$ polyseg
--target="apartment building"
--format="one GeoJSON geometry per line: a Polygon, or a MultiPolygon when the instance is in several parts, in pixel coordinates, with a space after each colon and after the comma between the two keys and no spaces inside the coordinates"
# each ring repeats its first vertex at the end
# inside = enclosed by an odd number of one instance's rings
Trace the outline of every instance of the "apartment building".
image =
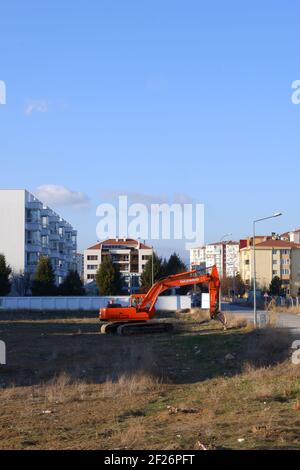
{"type": "Polygon", "coordinates": [[[76,261],[77,233],[70,224],[51,209],[26,190],[0,190],[0,218],[1,222],[0,231],[0,253],[4,254],[8,263],[16,274],[21,273],[29,273],[32,277],[35,273],[38,262],[40,256],[46,256],[50,258],[56,277],[56,283],[60,284],[70,269],[76,269],[76,261]]]}
{"type": "MultiPolygon", "coordinates": [[[[272,279],[277,275],[282,281],[282,286],[287,294],[297,295],[300,287],[300,244],[279,238],[274,237],[259,237],[259,239],[255,239],[256,267],[256,277],[257,285],[262,289],[268,289],[272,279]]],[[[240,252],[240,273],[245,283],[251,286],[253,279],[253,239],[249,238],[246,245],[241,247],[240,252]]]]}
{"type": "Polygon", "coordinates": [[[216,265],[221,277],[232,277],[237,274],[239,267],[239,243],[234,241],[225,241],[223,242],[219,242],[208,244],[202,247],[190,249],[190,265],[191,269],[203,269],[216,265]]]}
{"type": "Polygon", "coordinates": [[[84,283],[88,284],[95,280],[97,271],[105,256],[111,256],[113,263],[117,264],[123,279],[123,289],[127,292],[137,290],[140,285],[140,277],[148,260],[152,257],[153,249],[141,242],[136,240],[124,238],[118,238],[114,239],[109,239],[92,246],[84,251],[84,283]]]}

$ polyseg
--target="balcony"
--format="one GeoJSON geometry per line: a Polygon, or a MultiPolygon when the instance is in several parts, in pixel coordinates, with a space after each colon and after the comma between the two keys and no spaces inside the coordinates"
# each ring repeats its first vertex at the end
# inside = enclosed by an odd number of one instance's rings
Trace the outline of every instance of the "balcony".
{"type": "Polygon", "coordinates": [[[42,210],[43,208],[43,204],[39,201],[28,201],[26,204],[26,208],[34,210],[42,210]]]}
{"type": "Polygon", "coordinates": [[[59,233],[55,231],[50,232],[52,231],[50,231],[49,238],[52,241],[59,241],[60,239],[59,233]]]}
{"type": "Polygon", "coordinates": [[[25,245],[25,251],[28,252],[36,253],[41,251],[41,243],[39,242],[35,242],[28,240],[25,245]]]}

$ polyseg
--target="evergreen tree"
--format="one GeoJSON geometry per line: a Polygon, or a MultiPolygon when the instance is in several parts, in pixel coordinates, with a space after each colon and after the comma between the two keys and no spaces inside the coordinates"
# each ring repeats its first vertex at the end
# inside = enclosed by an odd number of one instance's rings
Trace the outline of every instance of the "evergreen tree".
{"type": "Polygon", "coordinates": [[[240,274],[238,272],[235,277],[234,284],[235,295],[242,296],[245,294],[246,290],[246,286],[240,274]]]}
{"type": "MultiPolygon", "coordinates": [[[[154,283],[166,275],[166,272],[167,264],[165,260],[153,253],[153,279],[154,283]]],[[[141,276],[141,284],[143,288],[149,289],[152,285],[152,255],[144,267],[144,270],[141,276]]]]}
{"type": "Polygon", "coordinates": [[[97,272],[96,277],[96,281],[99,292],[99,294],[104,296],[107,295],[116,295],[121,292],[122,284],[120,272],[117,266],[112,261],[111,256],[105,256],[97,272]]]}
{"type": "Polygon", "coordinates": [[[81,280],[77,271],[75,270],[70,270],[60,286],[59,287],[59,294],[63,296],[80,296],[85,295],[85,291],[81,280]]]}
{"type": "Polygon", "coordinates": [[[11,276],[11,269],[6,263],[5,256],[2,254],[0,254],[0,296],[5,296],[9,294],[11,289],[10,274],[11,276]]]}
{"type": "Polygon", "coordinates": [[[50,259],[44,256],[40,257],[31,287],[32,295],[37,296],[51,296],[57,294],[57,288],[55,284],[55,276],[53,268],[50,259]]]}
{"type": "Polygon", "coordinates": [[[177,253],[174,252],[170,257],[167,263],[166,264],[166,273],[165,273],[167,276],[176,274],[187,271],[187,268],[185,264],[182,260],[177,253]]]}
{"type": "MultiPolygon", "coordinates": [[[[185,264],[182,260],[177,253],[174,252],[170,257],[167,262],[166,265],[165,275],[168,276],[178,274],[187,271],[187,268],[185,264]]],[[[187,293],[191,288],[191,286],[183,286],[181,287],[176,289],[176,291],[175,291],[177,295],[186,295],[187,293]]],[[[170,293],[170,290],[165,293],[167,294],[170,293]]]]}
{"type": "Polygon", "coordinates": [[[280,278],[277,276],[275,276],[272,280],[270,284],[269,291],[270,295],[279,296],[281,293],[282,286],[282,282],[280,278]]]}

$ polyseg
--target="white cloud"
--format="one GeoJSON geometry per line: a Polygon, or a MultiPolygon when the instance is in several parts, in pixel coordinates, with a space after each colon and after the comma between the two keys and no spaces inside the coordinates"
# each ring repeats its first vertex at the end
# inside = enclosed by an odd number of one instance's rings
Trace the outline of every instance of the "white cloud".
{"type": "Polygon", "coordinates": [[[120,195],[127,196],[129,203],[141,203],[146,205],[155,204],[169,204],[176,203],[181,204],[194,203],[193,199],[185,193],[177,193],[172,196],[166,193],[156,194],[147,194],[140,192],[126,191],[106,190],[102,190],[100,193],[101,199],[108,201],[114,200],[116,201],[120,195]]]}
{"type": "Polygon", "coordinates": [[[25,115],[30,116],[34,113],[33,112],[45,113],[49,111],[49,105],[47,101],[45,100],[31,100],[27,102],[24,112],[25,112],[25,115]]]}
{"type": "Polygon", "coordinates": [[[71,190],[63,186],[57,185],[46,184],[38,187],[36,193],[38,198],[44,203],[52,207],[67,207],[71,208],[75,210],[81,210],[87,208],[89,205],[89,197],[85,193],[71,190]]]}

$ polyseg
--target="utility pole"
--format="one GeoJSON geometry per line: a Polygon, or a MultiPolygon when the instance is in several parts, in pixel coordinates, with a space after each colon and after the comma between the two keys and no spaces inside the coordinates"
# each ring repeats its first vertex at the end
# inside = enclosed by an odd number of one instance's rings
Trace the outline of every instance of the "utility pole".
{"type": "Polygon", "coordinates": [[[253,242],[252,240],[253,246],[253,319],[254,325],[256,328],[257,324],[257,309],[256,288],[256,248],[255,244],[256,232],[256,223],[266,220],[278,217],[282,215],[282,213],[278,212],[277,212],[272,215],[267,217],[266,217],[254,220],[253,223],[253,242]]]}

